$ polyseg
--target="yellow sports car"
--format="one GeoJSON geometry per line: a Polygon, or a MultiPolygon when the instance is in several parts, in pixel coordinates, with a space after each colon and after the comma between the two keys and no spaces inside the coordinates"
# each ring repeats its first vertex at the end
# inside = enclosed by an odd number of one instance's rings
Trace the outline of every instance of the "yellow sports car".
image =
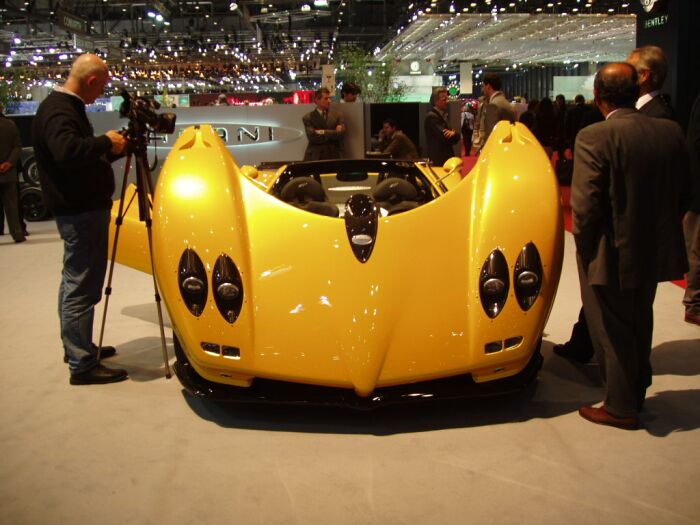
{"type": "MultiPolygon", "coordinates": [[[[439,168],[424,162],[377,159],[289,163],[274,170],[238,166],[211,126],[189,127],[176,142],[160,174],[153,199],[153,260],[157,281],[173,326],[177,376],[191,394],[219,399],[344,405],[361,409],[388,403],[514,391],[532,382],[541,366],[540,343],[558,285],[563,255],[563,224],[558,185],[546,154],[531,133],[521,124],[498,123],[473,170],[463,178],[461,160],[455,157],[439,168]]],[[[130,211],[121,230],[117,261],[150,273],[146,231],[130,211]]]]}

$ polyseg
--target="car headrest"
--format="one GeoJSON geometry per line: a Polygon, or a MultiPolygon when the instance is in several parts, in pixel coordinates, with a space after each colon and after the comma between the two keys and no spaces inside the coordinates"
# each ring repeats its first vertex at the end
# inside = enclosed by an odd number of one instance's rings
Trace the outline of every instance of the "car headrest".
{"type": "Polygon", "coordinates": [[[321,184],[312,178],[308,177],[297,177],[286,183],[280,194],[280,198],[284,201],[290,203],[294,202],[298,203],[302,203],[310,201],[327,201],[326,196],[321,184]]]}
{"type": "Polygon", "coordinates": [[[395,204],[407,200],[416,200],[418,195],[417,189],[408,181],[401,179],[392,177],[382,182],[376,186],[373,192],[373,198],[377,201],[386,201],[395,204]]]}

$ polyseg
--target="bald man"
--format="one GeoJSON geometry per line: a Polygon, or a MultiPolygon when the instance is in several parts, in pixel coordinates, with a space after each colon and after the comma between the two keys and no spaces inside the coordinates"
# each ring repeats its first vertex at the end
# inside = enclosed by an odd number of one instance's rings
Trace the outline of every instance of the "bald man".
{"type": "Polygon", "coordinates": [[[650,359],[653,325],[653,304],[658,282],[681,279],[687,268],[681,219],[688,205],[688,159],[683,134],[678,124],[670,120],[652,118],[634,109],[639,91],[636,69],[629,63],[612,63],[602,68],[595,77],[594,86],[595,103],[607,120],[582,128],[576,139],[571,197],[574,233],[583,306],[591,338],[606,388],[604,403],[599,407],[584,406],[578,411],[582,417],[595,423],[634,430],[639,426],[638,412],[643,406],[647,387],[651,385],[652,373],[650,359]]]}
{"type": "MultiPolygon", "coordinates": [[[[33,146],[45,202],[55,217],[59,233],[64,242],[63,270],[59,291],[59,318],[65,361],[69,364],[70,384],[77,385],[117,382],[127,378],[126,370],[106,368],[97,361],[97,349],[92,340],[94,307],[100,300],[107,266],[108,230],[112,200],[115,185],[111,162],[123,154],[126,144],[125,138],[114,129],[96,138],[86,114],[85,106],[94,102],[102,93],[110,78],[107,64],[95,54],[85,54],[75,59],[65,85],[54,89],[40,105],[33,122],[33,146]]],[[[103,347],[100,354],[104,359],[117,353],[113,347],[103,347]]]]}

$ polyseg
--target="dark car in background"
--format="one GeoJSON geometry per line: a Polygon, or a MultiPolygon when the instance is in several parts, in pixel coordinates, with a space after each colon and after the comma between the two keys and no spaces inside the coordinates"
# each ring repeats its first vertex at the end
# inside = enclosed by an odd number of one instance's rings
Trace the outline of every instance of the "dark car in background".
{"type": "Polygon", "coordinates": [[[24,218],[28,221],[40,221],[49,218],[50,214],[44,203],[39,181],[38,171],[32,146],[32,138],[31,127],[34,115],[8,115],[16,124],[20,132],[22,146],[21,165],[19,170],[20,178],[20,206],[24,218]]]}

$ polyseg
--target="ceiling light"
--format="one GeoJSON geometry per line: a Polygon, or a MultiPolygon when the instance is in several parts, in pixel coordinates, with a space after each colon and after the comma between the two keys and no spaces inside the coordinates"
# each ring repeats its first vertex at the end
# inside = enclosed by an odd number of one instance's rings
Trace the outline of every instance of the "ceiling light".
{"type": "Polygon", "coordinates": [[[229,10],[232,11],[234,11],[238,9],[238,5],[237,2],[230,2],[229,6],[229,10]]]}
{"type": "Polygon", "coordinates": [[[326,0],[314,0],[314,6],[317,7],[328,7],[328,1],[326,0]]]}

